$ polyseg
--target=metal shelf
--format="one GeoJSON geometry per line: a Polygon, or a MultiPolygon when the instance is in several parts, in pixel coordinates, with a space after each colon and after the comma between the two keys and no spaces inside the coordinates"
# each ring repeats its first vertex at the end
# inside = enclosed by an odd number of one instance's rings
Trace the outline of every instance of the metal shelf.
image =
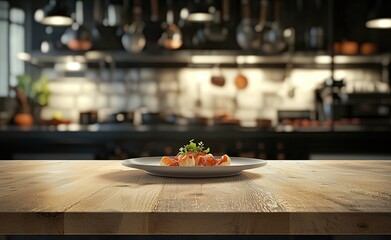
{"type": "MultiPolygon", "coordinates": [[[[35,65],[45,65],[70,61],[77,61],[83,63],[88,63],[111,62],[127,64],[186,64],[199,65],[212,64],[271,65],[286,64],[290,62],[296,65],[329,65],[331,62],[331,57],[323,53],[318,54],[310,53],[312,54],[299,52],[292,55],[285,53],[278,55],[260,55],[256,52],[248,52],[236,50],[178,50],[176,51],[162,51],[135,53],[130,53],[123,51],[90,51],[83,53],[77,53],[69,51],[65,51],[49,53],[33,52],[29,54],[25,52],[25,56],[20,58],[35,65]]],[[[336,55],[333,62],[338,65],[350,65],[373,64],[378,64],[384,66],[389,65],[391,60],[391,54],[379,54],[375,55],[336,55]]]]}

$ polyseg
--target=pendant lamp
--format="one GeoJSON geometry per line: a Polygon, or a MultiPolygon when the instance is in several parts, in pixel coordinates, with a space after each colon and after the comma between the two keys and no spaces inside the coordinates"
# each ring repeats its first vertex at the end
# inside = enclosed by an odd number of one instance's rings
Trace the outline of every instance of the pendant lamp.
{"type": "Polygon", "coordinates": [[[367,19],[366,26],[367,28],[382,29],[390,29],[391,27],[391,1],[386,1],[378,0],[375,4],[375,6],[370,12],[367,19]]]}
{"type": "Polygon", "coordinates": [[[193,0],[189,2],[188,9],[188,17],[187,15],[186,21],[193,22],[210,22],[214,20],[214,14],[216,9],[215,8],[211,2],[212,1],[206,0],[193,0]]]}
{"type": "Polygon", "coordinates": [[[45,6],[42,10],[38,10],[35,14],[35,19],[38,21],[42,24],[52,26],[68,26],[72,25],[74,21],[71,17],[69,12],[65,5],[67,1],[55,0],[50,0],[49,4],[45,6]]]}

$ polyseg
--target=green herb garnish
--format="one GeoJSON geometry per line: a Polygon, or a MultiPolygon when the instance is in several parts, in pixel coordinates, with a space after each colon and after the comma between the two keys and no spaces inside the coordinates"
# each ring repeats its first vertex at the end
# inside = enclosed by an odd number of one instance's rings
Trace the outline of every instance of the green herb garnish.
{"type": "Polygon", "coordinates": [[[210,152],[210,148],[204,149],[204,145],[202,141],[201,141],[197,144],[193,142],[194,140],[195,139],[191,139],[189,142],[189,144],[185,145],[179,149],[179,153],[183,156],[185,156],[188,152],[192,152],[194,154],[200,154],[203,152],[208,153],[210,152]]]}

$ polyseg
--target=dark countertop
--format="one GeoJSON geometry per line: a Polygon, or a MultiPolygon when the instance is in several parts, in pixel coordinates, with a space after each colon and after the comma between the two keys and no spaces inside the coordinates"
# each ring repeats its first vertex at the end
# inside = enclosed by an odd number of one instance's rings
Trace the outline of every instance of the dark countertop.
{"type": "Polygon", "coordinates": [[[130,132],[147,132],[151,131],[158,132],[182,132],[197,131],[218,132],[222,131],[249,132],[380,132],[391,131],[391,126],[368,126],[346,125],[334,126],[333,128],[329,127],[316,127],[318,126],[307,127],[278,126],[274,128],[246,127],[231,125],[216,125],[212,126],[200,125],[181,125],[165,124],[143,125],[136,126],[124,123],[120,123],[118,124],[92,124],[88,125],[74,124],[50,125],[35,125],[28,127],[21,127],[13,125],[0,125],[0,132],[121,132],[125,131],[130,132]]]}
{"type": "Polygon", "coordinates": [[[291,137],[322,136],[342,136],[346,135],[350,136],[367,135],[378,135],[391,136],[391,127],[375,126],[371,127],[349,126],[336,126],[332,129],[328,127],[304,127],[298,128],[286,127],[268,128],[246,127],[224,125],[220,126],[182,125],[171,125],[167,124],[155,125],[145,125],[135,126],[128,124],[94,124],[90,125],[68,124],[70,125],[32,126],[27,128],[23,128],[16,126],[0,126],[0,141],[6,139],[8,140],[21,138],[23,133],[23,138],[52,138],[77,136],[77,138],[95,138],[90,140],[99,140],[100,137],[105,138],[121,138],[130,139],[130,138],[173,137],[173,133],[177,138],[192,136],[192,138],[208,138],[213,139],[217,138],[254,137],[282,137],[287,138],[291,137]]]}
{"type": "Polygon", "coordinates": [[[149,125],[135,126],[128,124],[105,124],[85,125],[71,124],[56,126],[35,126],[25,129],[14,126],[4,126],[0,128],[0,143],[2,147],[0,159],[13,159],[14,153],[39,153],[43,152],[60,153],[89,152],[93,154],[95,159],[107,159],[109,154],[117,156],[116,158],[146,155],[160,155],[167,152],[167,148],[171,148],[174,154],[175,150],[191,139],[201,140],[220,152],[227,152],[233,155],[245,155],[268,159],[309,159],[311,154],[316,153],[325,154],[345,154],[349,153],[370,155],[379,154],[391,156],[389,145],[391,141],[391,127],[357,128],[359,127],[337,126],[332,130],[318,127],[295,129],[256,128],[233,126],[211,126],[189,125],[185,126],[173,125],[149,125]],[[125,155],[118,155],[119,151],[125,152],[125,155]],[[293,130],[291,131],[277,131],[279,130],[293,130]]]}

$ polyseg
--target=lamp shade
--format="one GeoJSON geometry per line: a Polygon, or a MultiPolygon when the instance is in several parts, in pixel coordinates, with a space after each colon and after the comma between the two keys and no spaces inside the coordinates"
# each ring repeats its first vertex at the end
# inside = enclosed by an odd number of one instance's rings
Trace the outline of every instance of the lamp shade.
{"type": "Polygon", "coordinates": [[[378,0],[375,6],[370,12],[367,19],[366,26],[367,28],[382,29],[390,29],[391,27],[391,6],[390,1],[384,1],[378,0]]]}
{"type": "Polygon", "coordinates": [[[187,21],[194,22],[210,22],[214,20],[214,14],[215,8],[211,2],[207,0],[194,0],[190,2],[188,6],[188,15],[186,19],[187,21]]]}
{"type": "Polygon", "coordinates": [[[45,25],[56,26],[70,26],[74,22],[69,13],[66,7],[62,1],[52,0],[50,0],[49,4],[44,7],[43,12],[43,16],[41,20],[39,22],[45,25]]]}

